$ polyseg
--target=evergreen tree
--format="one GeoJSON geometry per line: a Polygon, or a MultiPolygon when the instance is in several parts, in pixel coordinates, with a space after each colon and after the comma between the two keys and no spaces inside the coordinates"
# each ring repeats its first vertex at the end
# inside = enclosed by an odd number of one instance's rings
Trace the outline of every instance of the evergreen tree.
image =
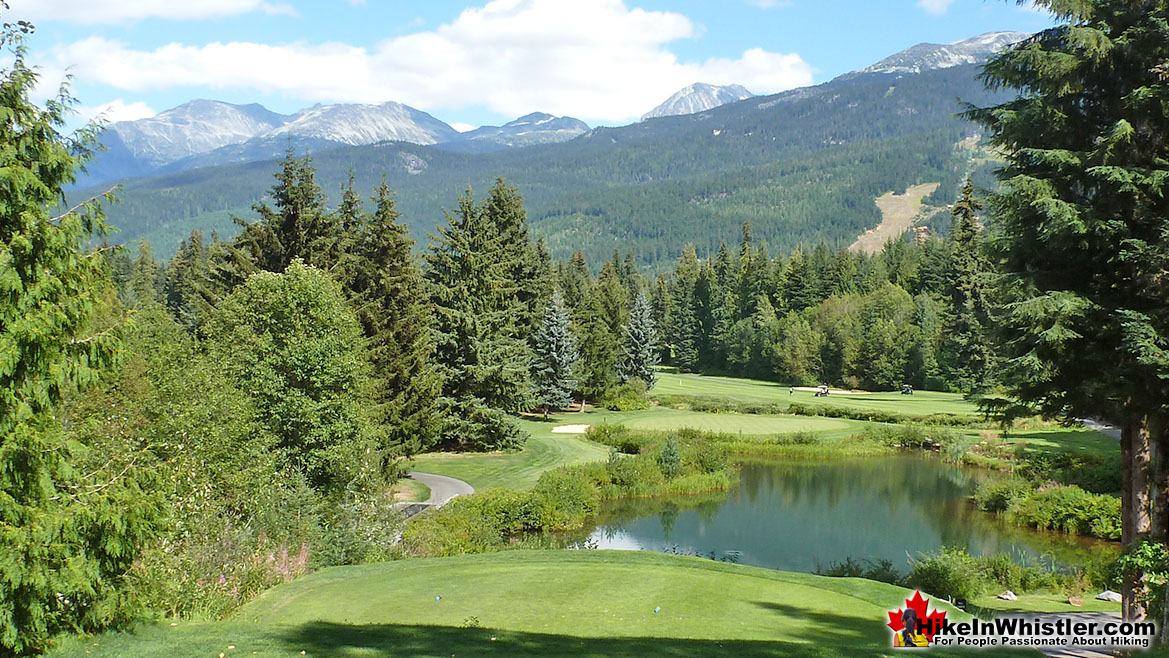
{"type": "Polygon", "coordinates": [[[204,244],[202,231],[194,230],[188,238],[181,243],[177,252],[168,263],[164,273],[165,282],[164,295],[166,308],[179,324],[190,330],[196,329],[208,315],[218,295],[212,291],[211,266],[208,250],[204,244]]]}
{"type": "MultiPolygon", "coordinates": [[[[999,343],[1007,381],[1015,395],[1053,417],[1097,417],[1121,426],[1123,542],[1127,548],[1144,539],[1163,542],[1169,537],[1169,461],[1161,457],[1169,443],[1169,287],[1165,284],[1169,259],[1169,199],[1163,186],[1169,175],[1169,112],[1165,62],[1169,60],[1169,2],[1113,0],[1038,0],[1037,5],[1051,10],[1062,23],[991,59],[983,74],[989,86],[1020,90],[1021,95],[997,107],[969,112],[989,129],[991,142],[1008,162],[1000,172],[1003,192],[991,197],[994,255],[1001,269],[1002,323],[999,343]]],[[[1129,577],[1123,589],[1126,617],[1144,615],[1141,581],[1129,577]]]]}
{"type": "MultiPolygon", "coordinates": [[[[96,126],[88,126],[70,140],[60,136],[73,101],[64,89],[41,108],[30,99],[38,76],[27,62],[21,36],[32,28],[22,22],[0,28],[0,46],[10,51],[0,72],[0,264],[0,456],[0,656],[31,655],[46,650],[53,635],[68,632],[92,633],[131,620],[130,601],[119,589],[144,543],[155,533],[161,515],[156,496],[139,483],[151,475],[119,462],[90,468],[83,462],[87,448],[66,434],[61,422],[61,405],[68,392],[90,387],[115,366],[122,347],[123,324],[107,321],[112,293],[104,259],[88,247],[106,231],[97,197],[53,218],[48,209],[67,206],[63,191],[95,142],[96,126]]],[[[0,0],[0,14],[9,8],[0,0]]]]}
{"type": "Polygon", "coordinates": [[[645,383],[647,390],[652,389],[657,379],[655,368],[658,362],[657,332],[653,322],[652,313],[648,298],[644,293],[640,293],[635,299],[631,309],[629,320],[623,329],[621,342],[623,354],[619,367],[619,374],[622,384],[636,378],[645,383]]]}
{"type": "Polygon", "coordinates": [[[414,244],[396,209],[391,191],[384,181],[376,189],[373,199],[376,211],[370,216],[351,200],[346,203],[352,210],[340,213],[342,226],[354,237],[338,268],[367,341],[376,387],[376,419],[386,430],[387,447],[395,454],[413,454],[423,451],[437,440],[437,398],[441,388],[439,372],[432,360],[434,345],[431,323],[433,313],[422,277],[413,255],[414,244]]]}
{"type": "Polygon", "coordinates": [[[516,325],[520,337],[526,340],[535,330],[542,315],[544,303],[551,291],[547,288],[550,283],[543,268],[539,254],[530,237],[526,212],[519,190],[499,177],[480,207],[485,219],[499,237],[496,255],[504,278],[512,288],[508,295],[513,297],[518,315],[516,325]]]}
{"type": "Polygon", "coordinates": [[[154,259],[152,247],[148,240],[143,239],[139,242],[138,251],[133,263],[133,268],[129,282],[130,301],[129,306],[136,307],[142,307],[152,304],[157,304],[163,301],[164,278],[159,263],[154,259]]]}
{"type": "Polygon", "coordinates": [[[952,269],[948,287],[951,293],[952,312],[946,331],[946,338],[941,352],[944,356],[948,379],[961,391],[980,391],[986,388],[990,380],[993,356],[986,338],[985,326],[987,319],[984,290],[988,267],[982,252],[976,215],[983,205],[974,197],[972,180],[967,178],[960,198],[952,210],[953,221],[950,240],[952,269]]]}
{"type": "Polygon", "coordinates": [[[574,375],[574,368],[579,358],[574,337],[570,328],[570,320],[559,291],[555,291],[546,309],[542,323],[532,338],[532,343],[534,355],[532,377],[536,404],[544,409],[544,415],[546,419],[550,409],[564,409],[572,404],[572,393],[577,384],[574,375]]]}
{"type": "MultiPolygon", "coordinates": [[[[325,204],[326,197],[315,180],[315,170],[308,155],[296,159],[293,149],[289,147],[278,172],[274,175],[277,181],[269,192],[275,207],[261,201],[252,208],[260,217],[259,221],[251,224],[235,219],[244,228],[234,244],[254,267],[266,271],[281,273],[295,259],[300,259],[306,264],[327,269],[332,265],[330,258],[335,257],[335,245],[340,236],[335,217],[326,211],[325,204]]],[[[241,282],[249,273],[245,264],[236,263],[236,276],[241,282]]]]}
{"type": "MultiPolygon", "coordinates": [[[[516,412],[531,409],[531,352],[527,342],[527,305],[535,288],[523,288],[533,280],[516,281],[517,274],[529,271],[513,258],[519,253],[514,245],[504,246],[504,240],[514,240],[518,228],[511,224],[523,210],[508,209],[499,195],[488,204],[477,204],[469,191],[460,197],[457,212],[447,214],[447,225],[439,228],[425,255],[427,279],[436,316],[436,358],[441,367],[444,382],[443,395],[468,410],[468,405],[483,405],[488,409],[516,412]]],[[[492,436],[514,436],[502,419],[486,410],[478,410],[466,415],[492,420],[492,436]]],[[[460,444],[468,439],[444,429],[444,437],[460,444]]],[[[486,441],[476,444],[493,449],[486,441]]]]}
{"type": "Polygon", "coordinates": [[[607,395],[616,383],[616,370],[620,353],[618,335],[613,330],[606,316],[599,285],[592,285],[581,309],[575,314],[575,330],[580,348],[580,357],[578,384],[582,397],[582,411],[585,399],[599,399],[607,395]]]}

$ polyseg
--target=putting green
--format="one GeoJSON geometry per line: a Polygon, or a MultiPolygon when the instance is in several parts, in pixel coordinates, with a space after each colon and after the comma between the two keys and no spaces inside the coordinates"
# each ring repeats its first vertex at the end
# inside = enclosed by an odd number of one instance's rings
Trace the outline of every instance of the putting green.
{"type": "Polygon", "coordinates": [[[685,396],[727,398],[742,402],[768,402],[778,404],[796,403],[840,407],[860,410],[885,411],[917,416],[924,416],[940,413],[975,416],[980,415],[976,404],[964,399],[961,394],[929,391],[916,391],[914,395],[901,395],[899,391],[832,395],[827,398],[817,398],[812,391],[796,391],[792,395],[788,386],[766,381],[662,372],[652,392],[653,396],[681,395],[685,396]]]}
{"type": "Polygon", "coordinates": [[[863,579],[835,579],[652,553],[613,551],[511,551],[502,553],[404,561],[327,569],[266,592],[226,623],[183,623],[146,627],[136,634],[107,634],[93,642],[73,642],[53,656],[169,656],[297,656],[469,656],[660,655],[877,656],[890,654],[886,612],[903,604],[907,590],[863,579]]]}

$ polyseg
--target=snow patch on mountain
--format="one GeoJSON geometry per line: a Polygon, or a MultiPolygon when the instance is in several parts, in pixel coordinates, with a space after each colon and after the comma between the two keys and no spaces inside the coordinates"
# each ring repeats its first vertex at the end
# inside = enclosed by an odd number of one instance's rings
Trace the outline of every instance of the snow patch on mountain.
{"type": "Polygon", "coordinates": [[[501,126],[483,126],[463,134],[463,138],[469,140],[481,140],[494,142],[509,146],[521,146],[540,143],[553,143],[567,141],[589,131],[589,126],[582,121],[571,117],[558,117],[545,113],[535,112],[516,119],[501,126]]]}
{"type": "Polygon", "coordinates": [[[755,95],[740,85],[719,86],[703,83],[695,83],[681,89],[660,105],[641,117],[644,120],[653,118],[691,114],[706,111],[725,104],[749,98],[755,95]]]}
{"type": "Polygon", "coordinates": [[[1032,36],[1022,32],[1001,31],[988,33],[949,44],[922,43],[888,57],[868,67],[853,72],[852,76],[863,74],[914,74],[930,70],[944,69],[962,65],[982,63],[999,51],[1032,36]]]}
{"type": "Polygon", "coordinates": [[[175,161],[190,156],[208,152],[226,145],[243,142],[283,125],[289,117],[272,112],[257,104],[237,105],[211,100],[194,100],[149,118],[111,124],[109,128],[133,156],[155,166],[175,161]]]}
{"type": "Polygon", "coordinates": [[[322,139],[346,145],[363,145],[386,141],[403,141],[424,145],[450,141],[459,138],[460,134],[449,125],[424,112],[396,102],[388,102],[378,105],[356,104],[319,105],[298,112],[291,121],[270,131],[264,137],[290,136],[322,139]]]}

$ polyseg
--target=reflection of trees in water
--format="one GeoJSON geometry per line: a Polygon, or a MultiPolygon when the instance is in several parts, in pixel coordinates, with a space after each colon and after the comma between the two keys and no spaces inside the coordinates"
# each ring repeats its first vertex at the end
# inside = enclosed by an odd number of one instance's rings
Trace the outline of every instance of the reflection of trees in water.
{"type": "MultiPolygon", "coordinates": [[[[644,537],[648,527],[637,522],[656,515],[666,541],[686,543],[694,524],[678,522],[683,514],[693,513],[702,524],[709,524],[722,515],[721,524],[755,525],[754,534],[789,533],[787,522],[846,527],[843,535],[834,535],[831,529],[820,532],[821,537],[857,538],[902,532],[907,546],[954,545],[981,554],[1008,552],[1020,562],[1083,563],[1093,553],[1116,552],[1109,544],[1011,526],[994,516],[978,511],[967,499],[977,481],[995,474],[952,466],[937,459],[905,456],[841,461],[777,461],[744,465],[740,488],[729,496],[723,492],[681,497],[611,501],[597,517],[609,541],[623,533],[644,537]],[[773,518],[778,525],[769,530],[765,518],[773,518]]],[[[823,549],[851,551],[852,546],[825,544],[823,549]]],[[[786,550],[800,550],[789,542],[786,550]]],[[[734,541],[749,541],[745,536],[734,541]]]]}

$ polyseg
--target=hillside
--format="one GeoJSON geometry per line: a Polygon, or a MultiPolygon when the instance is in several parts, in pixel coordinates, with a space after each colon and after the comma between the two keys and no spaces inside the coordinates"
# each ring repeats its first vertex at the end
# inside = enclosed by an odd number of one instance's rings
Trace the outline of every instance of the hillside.
{"type": "MultiPolygon", "coordinates": [[[[407,560],[325,570],[267,592],[228,621],[217,623],[186,622],[144,627],[132,634],[98,636],[94,642],[71,642],[50,656],[175,656],[337,656],[385,655],[386,647],[396,647],[395,655],[520,656],[722,656],[877,657],[889,654],[888,610],[896,610],[911,593],[899,587],[855,578],[833,578],[760,569],[689,557],[622,551],[511,551],[502,553],[422,560],[407,560]]],[[[965,614],[939,603],[952,617],[965,618],[965,614]]],[[[968,655],[954,650],[934,649],[938,655],[968,655]]]]}
{"type": "MultiPolygon", "coordinates": [[[[335,203],[341,183],[352,169],[360,189],[369,190],[386,176],[415,237],[424,239],[467,185],[482,191],[499,175],[520,186],[536,233],[543,235],[557,257],[582,247],[591,260],[609,256],[614,248],[631,249],[647,263],[676,256],[685,242],[694,242],[701,252],[736,239],[742,221],[750,220],[757,236],[779,251],[821,240],[845,246],[882,221],[874,199],[886,192],[928,182],[941,182],[941,189],[928,200],[940,204],[952,199],[971,154],[957,145],[973,134],[973,126],[954,116],[963,101],[984,105],[999,100],[976,80],[976,65],[962,65],[915,74],[865,74],[772,96],[751,98],[692,115],[660,118],[618,128],[598,128],[567,142],[478,154],[394,142],[313,152],[319,182],[335,203]]],[[[121,203],[109,211],[121,242],[149,238],[164,257],[194,228],[231,233],[230,212],[249,218],[251,205],[271,186],[275,163],[268,161],[201,169],[126,181],[121,203]]]]}

